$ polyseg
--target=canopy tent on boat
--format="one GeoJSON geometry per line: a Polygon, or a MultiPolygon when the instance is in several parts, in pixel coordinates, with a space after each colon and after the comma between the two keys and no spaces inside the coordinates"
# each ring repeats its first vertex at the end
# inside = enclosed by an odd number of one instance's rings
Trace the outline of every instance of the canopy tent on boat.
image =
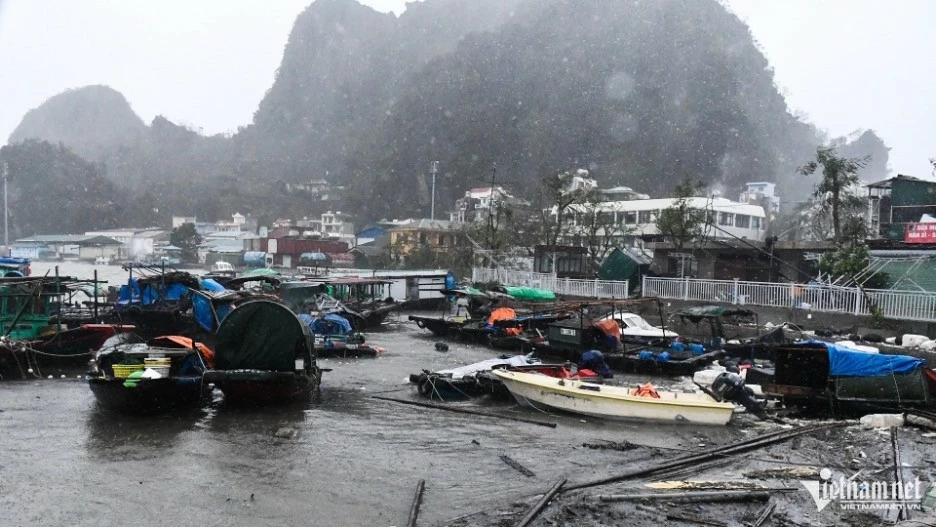
{"type": "Polygon", "coordinates": [[[220,370],[234,370],[245,369],[290,372],[295,370],[295,362],[297,358],[312,359],[313,355],[314,338],[311,328],[284,305],[270,300],[259,299],[246,302],[235,309],[225,318],[218,329],[215,350],[216,368],[220,370]]]}

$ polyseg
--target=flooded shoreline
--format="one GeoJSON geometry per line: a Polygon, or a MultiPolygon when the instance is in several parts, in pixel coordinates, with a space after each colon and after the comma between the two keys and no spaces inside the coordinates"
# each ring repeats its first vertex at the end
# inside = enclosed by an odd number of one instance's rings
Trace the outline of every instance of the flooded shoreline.
{"type": "MultiPolygon", "coordinates": [[[[416,408],[368,398],[379,391],[395,397],[418,398],[414,387],[403,382],[409,373],[452,366],[493,356],[490,349],[453,343],[448,353],[436,352],[432,341],[413,325],[393,321],[392,330],[370,334],[368,340],[389,350],[377,359],[320,359],[322,367],[334,369],[325,374],[320,399],[305,407],[249,409],[225,407],[217,390],[212,405],[191,414],[143,418],[107,414],[98,410],[86,382],[75,378],[4,382],[0,394],[0,425],[5,433],[0,445],[6,454],[2,470],[2,505],[10,524],[222,524],[383,525],[404,523],[417,480],[428,481],[420,522],[439,524],[498,502],[539,492],[543,483],[574,467],[576,471],[605,471],[615,457],[608,453],[580,448],[583,442],[627,439],[674,446],[689,445],[698,428],[655,427],[651,431],[639,424],[589,422],[572,416],[548,416],[559,425],[554,431],[530,424],[416,408]],[[499,459],[504,453],[535,471],[537,478],[525,478],[499,459]],[[295,439],[278,439],[273,434],[283,426],[297,429],[295,439]],[[43,508],[16,507],[30,502],[43,508]],[[661,439],[658,431],[672,431],[661,439]]],[[[458,404],[534,418],[543,418],[511,403],[466,402],[458,404]]],[[[709,441],[727,441],[738,432],[730,428],[702,428],[709,441]]]]}
{"type": "MultiPolygon", "coordinates": [[[[412,407],[369,397],[376,394],[418,400],[414,386],[404,383],[407,374],[464,364],[497,355],[484,347],[451,342],[448,352],[437,351],[428,333],[395,318],[384,331],[369,334],[369,342],[388,348],[386,354],[376,358],[319,360],[326,371],[319,400],[304,406],[254,409],[225,406],[217,390],[212,405],[193,413],[141,418],[101,413],[85,381],[67,378],[4,382],[0,393],[3,463],[0,467],[0,505],[9,524],[237,525],[404,525],[417,481],[427,480],[419,524],[513,524],[533,500],[561,477],[577,482],[610,476],[636,466],[660,462],[690,451],[728,444],[781,427],[738,414],[727,427],[608,422],[561,414],[540,414],[511,402],[475,401],[452,403],[470,408],[556,422],[556,428],[412,407]],[[626,442],[647,446],[624,451],[585,448],[583,443],[626,442]],[[505,454],[535,474],[527,478],[500,458],[505,454]],[[284,427],[295,430],[294,438],[278,438],[275,433],[284,427]]],[[[756,460],[839,466],[846,464],[844,442],[860,444],[883,436],[851,426],[840,436],[807,437],[736,458],[731,464],[699,472],[694,477],[737,478],[741,469],[765,464],[756,460]]],[[[599,505],[590,498],[595,493],[573,492],[545,511],[538,524],[658,524],[668,521],[631,505],[599,505]]],[[[797,511],[784,513],[792,523],[842,524],[842,518],[818,517],[807,493],[791,494],[797,511]]],[[[909,465],[926,465],[925,449],[932,441],[916,430],[902,430],[909,465]]],[[[876,467],[886,464],[889,450],[882,441],[878,454],[870,447],[863,447],[876,467]]],[[[744,511],[728,508],[726,523],[742,522],[744,511]]],[[[617,382],[633,384],[645,378],[624,375],[617,382]]]]}

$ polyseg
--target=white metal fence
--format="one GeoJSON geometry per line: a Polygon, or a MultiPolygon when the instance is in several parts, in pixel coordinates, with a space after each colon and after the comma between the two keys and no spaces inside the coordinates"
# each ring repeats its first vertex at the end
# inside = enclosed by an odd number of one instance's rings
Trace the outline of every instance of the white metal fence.
{"type": "Polygon", "coordinates": [[[789,308],[800,308],[823,312],[835,312],[859,315],[871,314],[869,299],[880,311],[887,318],[936,322],[936,293],[918,291],[866,290],[864,295],[859,289],[825,285],[692,279],[684,278],[656,278],[644,277],[642,285],[642,295],[672,299],[789,308]]]}
{"type": "Polygon", "coordinates": [[[606,299],[624,299],[628,297],[629,281],[582,280],[559,278],[551,274],[509,270],[473,267],[472,272],[472,281],[477,282],[497,282],[504,285],[513,286],[523,286],[553,291],[558,295],[566,295],[587,298],[606,299]]]}

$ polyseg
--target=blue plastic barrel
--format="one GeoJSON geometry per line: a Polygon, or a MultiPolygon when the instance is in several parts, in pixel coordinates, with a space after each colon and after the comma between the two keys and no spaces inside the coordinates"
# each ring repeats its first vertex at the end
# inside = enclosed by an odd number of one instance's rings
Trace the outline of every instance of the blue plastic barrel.
{"type": "Polygon", "coordinates": [[[642,360],[649,360],[653,359],[653,352],[648,350],[643,350],[638,353],[638,358],[642,360]]]}
{"type": "Polygon", "coordinates": [[[689,345],[689,349],[692,354],[695,355],[700,355],[704,353],[704,347],[700,344],[694,343],[689,345]]]}
{"type": "Polygon", "coordinates": [[[666,362],[670,360],[670,354],[667,352],[662,352],[655,357],[656,361],[661,362],[666,362]]]}
{"type": "Polygon", "coordinates": [[[681,342],[675,341],[671,343],[671,349],[674,351],[680,352],[685,350],[685,344],[681,342]]]}

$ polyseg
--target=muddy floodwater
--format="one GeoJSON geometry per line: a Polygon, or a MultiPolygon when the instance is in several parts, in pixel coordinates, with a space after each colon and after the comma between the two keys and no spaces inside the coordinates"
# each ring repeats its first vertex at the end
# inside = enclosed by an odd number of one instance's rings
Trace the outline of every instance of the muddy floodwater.
{"type": "MultiPolygon", "coordinates": [[[[0,382],[0,525],[405,525],[418,480],[427,481],[418,525],[514,525],[538,498],[562,477],[573,485],[661,464],[692,452],[727,445],[769,432],[819,423],[815,420],[786,417],[781,422],[760,422],[745,413],[737,413],[727,427],[610,422],[521,408],[512,402],[480,400],[452,403],[465,408],[557,423],[555,429],[498,418],[459,414],[374,399],[374,395],[424,401],[406,381],[410,374],[465,365],[501,354],[483,347],[450,342],[448,351],[437,351],[431,334],[406,321],[406,314],[394,314],[382,330],[368,334],[368,341],[387,350],[379,358],[319,360],[325,369],[320,399],[306,405],[280,408],[230,408],[216,390],[212,404],[197,412],[141,419],[101,412],[79,370],[62,377],[0,382]],[[504,462],[504,454],[530,472],[532,477],[504,462]],[[620,449],[594,449],[583,446],[613,442],[620,449]]],[[[817,472],[826,467],[837,477],[894,480],[895,455],[890,430],[864,430],[852,419],[828,429],[649,479],[565,492],[535,519],[533,525],[755,525],[759,520],[766,526],[849,526],[892,525],[898,513],[849,510],[838,504],[819,510],[798,477],[756,477],[752,474],[782,468],[817,472]],[[603,502],[599,494],[648,492],[647,484],[661,480],[707,480],[715,489],[738,482],[773,489],[770,501],[729,503],[603,502]]],[[[907,427],[898,429],[904,482],[920,479],[923,490],[936,480],[936,432],[907,427]]],[[[690,379],[616,375],[614,383],[632,386],[650,380],[662,387],[695,391],[690,379]]],[[[127,273],[117,267],[105,267],[99,276],[113,285],[124,281],[127,273]]],[[[912,521],[936,524],[932,511],[914,511],[912,521]]],[[[92,271],[72,264],[60,273],[88,277],[92,271]]]]}
{"type": "Polygon", "coordinates": [[[413,407],[369,398],[376,393],[419,400],[414,388],[403,381],[411,373],[462,365],[497,355],[482,347],[452,344],[448,352],[437,352],[428,333],[400,320],[369,336],[370,342],[388,348],[385,356],[374,359],[320,360],[323,367],[334,369],[324,375],[320,401],[300,407],[252,409],[226,407],[218,390],[212,405],[194,414],[139,418],[105,414],[98,409],[86,382],[75,378],[1,382],[0,389],[0,507],[2,524],[237,525],[404,525],[418,479],[427,480],[420,524],[439,524],[543,491],[561,475],[614,473],[621,454],[581,448],[584,441],[622,440],[681,448],[703,442],[726,442],[740,433],[736,428],[667,427],[583,421],[576,417],[544,415],[509,403],[465,402],[468,407],[558,422],[557,428],[413,407]],[[527,478],[499,459],[505,453],[537,475],[527,478]],[[295,438],[279,438],[273,435],[283,426],[297,429],[295,438]]]}

